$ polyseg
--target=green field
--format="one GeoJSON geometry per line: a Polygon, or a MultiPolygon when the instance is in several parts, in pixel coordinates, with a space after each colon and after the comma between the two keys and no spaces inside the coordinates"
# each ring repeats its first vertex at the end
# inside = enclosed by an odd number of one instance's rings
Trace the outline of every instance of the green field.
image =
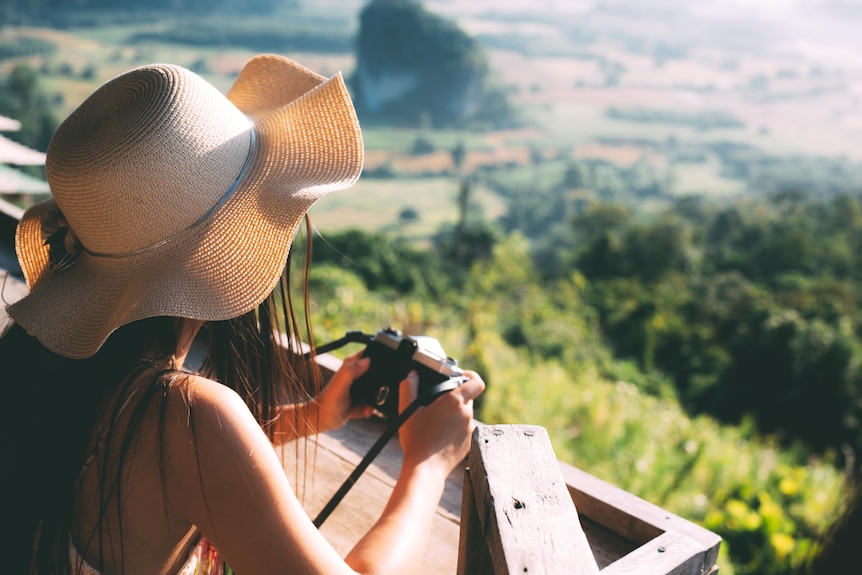
{"type": "MultiPolygon", "coordinates": [[[[408,240],[422,244],[439,230],[441,226],[454,225],[457,219],[456,195],[458,191],[458,181],[452,178],[423,178],[409,180],[361,179],[353,188],[324,197],[309,211],[313,222],[324,236],[331,231],[340,231],[346,228],[357,228],[373,231],[389,232],[408,240]],[[398,215],[406,208],[413,208],[419,215],[417,220],[403,225],[398,215]]],[[[489,219],[494,219],[501,214],[505,207],[500,197],[482,186],[473,191],[476,207],[489,219]]]]}
{"type": "MultiPolygon", "coordinates": [[[[502,2],[492,13],[467,2],[430,1],[429,8],[455,20],[486,44],[495,79],[508,87],[525,124],[524,131],[504,133],[403,128],[367,123],[364,138],[370,166],[391,163],[398,167],[388,175],[404,184],[374,180],[359,184],[364,193],[317,206],[318,219],[332,226],[344,221],[418,237],[433,233],[437,224],[451,218],[452,198],[439,178],[452,177],[452,170],[405,157],[419,137],[431,142],[441,154],[462,143],[476,162],[467,161],[468,170],[492,167],[518,178],[517,164],[548,173],[528,177],[529,185],[550,185],[558,176],[553,165],[529,166],[532,149],[554,158],[607,162],[625,167],[638,157],[665,170],[672,194],[702,194],[729,197],[746,192],[747,182],[727,173],[721,158],[708,150],[698,163],[674,157],[671,147],[708,147],[721,141],[751,146],[766,154],[861,159],[862,147],[858,145],[862,119],[857,110],[859,67],[842,55],[795,54],[775,49],[766,41],[751,40],[743,46],[716,44],[718,33],[705,29],[699,38],[643,12],[636,28],[622,8],[610,8],[600,17],[578,2],[567,9],[549,4],[538,13],[522,2],[502,2]],[[609,117],[611,108],[654,110],[657,117],[670,111],[691,116],[719,111],[739,120],[739,127],[704,130],[684,123],[633,121],[609,117]],[[417,208],[422,218],[403,231],[399,228],[397,215],[405,206],[417,208]],[[667,31],[667,42],[656,42],[654,34],[667,31]],[[393,191],[400,185],[410,193],[393,191]]],[[[244,61],[255,52],[277,50],[326,75],[341,71],[348,77],[356,64],[352,48],[362,1],[333,0],[323,3],[298,2],[271,18],[235,18],[212,15],[193,19],[158,15],[107,20],[105,25],[81,26],[64,31],[30,28],[0,30],[0,43],[15,43],[26,36],[55,44],[54,53],[0,62],[3,70],[22,61],[41,69],[44,86],[56,95],[57,116],[64,117],[100,83],[133,66],[160,61],[182,64],[198,71],[226,91],[244,61]]],[[[483,188],[476,198],[491,218],[502,209],[490,190],[483,188]]]]}

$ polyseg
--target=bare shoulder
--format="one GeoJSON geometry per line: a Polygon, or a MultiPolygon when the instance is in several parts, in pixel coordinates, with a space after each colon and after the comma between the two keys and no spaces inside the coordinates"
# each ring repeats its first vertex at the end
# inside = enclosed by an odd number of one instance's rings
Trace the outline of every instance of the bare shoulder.
{"type": "Polygon", "coordinates": [[[238,573],[266,573],[275,571],[274,566],[306,566],[301,572],[328,573],[351,573],[342,560],[314,527],[295,495],[274,448],[239,395],[218,383],[204,378],[189,376],[172,394],[168,411],[174,422],[165,422],[174,430],[168,432],[168,497],[179,519],[200,528],[238,573]]]}
{"type": "Polygon", "coordinates": [[[244,499],[250,484],[257,484],[259,490],[271,482],[279,482],[283,473],[280,460],[271,444],[240,396],[234,391],[219,383],[200,376],[190,375],[177,380],[168,394],[168,404],[163,429],[166,454],[169,496],[187,521],[202,527],[212,519],[211,514],[228,502],[244,499]]]}
{"type": "Polygon", "coordinates": [[[241,397],[233,390],[217,382],[204,377],[188,374],[178,379],[168,393],[167,419],[164,423],[168,441],[177,440],[181,449],[191,449],[195,451],[195,459],[200,460],[206,449],[217,449],[223,453],[232,447],[241,447],[249,442],[255,443],[265,438],[262,431],[241,397]]]}
{"type": "Polygon", "coordinates": [[[169,392],[171,403],[181,410],[196,412],[205,417],[234,415],[239,416],[252,416],[241,397],[235,391],[220,383],[199,375],[191,374],[183,374],[169,392]]]}

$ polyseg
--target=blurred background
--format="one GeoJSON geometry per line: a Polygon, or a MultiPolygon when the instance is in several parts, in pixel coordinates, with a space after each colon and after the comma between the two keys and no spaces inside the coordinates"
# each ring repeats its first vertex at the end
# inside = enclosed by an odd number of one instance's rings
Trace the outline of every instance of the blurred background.
{"type": "Polygon", "coordinates": [[[283,54],[324,75],[344,73],[357,107],[366,144],[366,169],[355,188],[323,198],[312,210],[314,258],[310,295],[317,342],[334,340],[351,328],[372,332],[387,325],[439,338],[448,352],[484,375],[490,385],[480,407],[483,421],[545,425],[559,458],[721,534],[723,574],[786,573],[803,565],[823,540],[856,479],[862,442],[862,330],[857,302],[862,274],[862,62],[859,57],[862,4],[854,0],[602,0],[246,0],[2,0],[0,21],[0,194],[22,208],[45,197],[44,152],[58,123],[101,83],[134,66],[155,62],[183,64],[226,91],[247,58],[262,51],[283,54]]]}

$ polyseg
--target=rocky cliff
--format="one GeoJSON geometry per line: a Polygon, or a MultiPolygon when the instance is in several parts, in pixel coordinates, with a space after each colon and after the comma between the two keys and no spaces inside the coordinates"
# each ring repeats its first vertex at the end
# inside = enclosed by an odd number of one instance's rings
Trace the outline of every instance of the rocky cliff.
{"type": "Polygon", "coordinates": [[[411,124],[427,122],[436,127],[450,126],[476,115],[484,97],[484,88],[488,67],[486,57],[480,46],[453,23],[428,11],[416,0],[372,0],[361,12],[357,51],[357,67],[351,81],[357,108],[361,115],[378,117],[411,124]]]}

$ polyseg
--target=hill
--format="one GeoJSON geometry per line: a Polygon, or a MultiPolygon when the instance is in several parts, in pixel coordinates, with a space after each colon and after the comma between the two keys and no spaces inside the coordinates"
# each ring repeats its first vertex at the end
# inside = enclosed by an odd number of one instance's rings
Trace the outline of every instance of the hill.
{"type": "MultiPolygon", "coordinates": [[[[447,127],[476,118],[484,108],[489,96],[488,75],[488,61],[483,47],[453,22],[427,10],[417,0],[373,0],[360,12],[360,25],[357,43],[357,65],[351,80],[358,112],[362,116],[383,119],[390,122],[447,127]]],[[[499,124],[509,120],[504,115],[494,120],[499,124]]]]}

